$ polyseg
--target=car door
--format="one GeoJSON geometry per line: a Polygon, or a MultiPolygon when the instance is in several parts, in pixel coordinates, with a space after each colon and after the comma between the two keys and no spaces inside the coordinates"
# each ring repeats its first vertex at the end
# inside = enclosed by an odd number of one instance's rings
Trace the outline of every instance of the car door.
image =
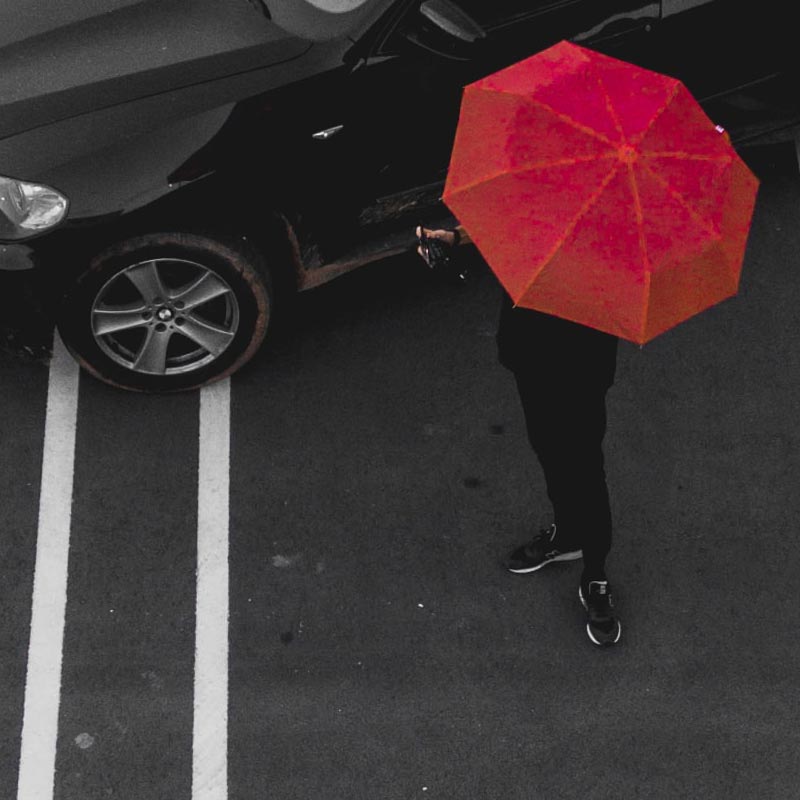
{"type": "Polygon", "coordinates": [[[408,3],[371,47],[360,74],[352,79],[361,83],[352,96],[369,99],[368,113],[362,120],[361,158],[371,160],[370,175],[371,185],[363,187],[365,200],[370,198],[362,211],[362,222],[373,223],[433,214],[442,188],[457,123],[462,89],[466,84],[567,38],[623,57],[646,53],[648,38],[660,15],[660,3],[652,0],[616,0],[600,3],[595,0],[476,0],[434,0],[423,2],[408,3]],[[474,42],[463,41],[448,49],[448,40],[431,20],[433,11],[457,21],[461,12],[483,33],[474,42]]]}

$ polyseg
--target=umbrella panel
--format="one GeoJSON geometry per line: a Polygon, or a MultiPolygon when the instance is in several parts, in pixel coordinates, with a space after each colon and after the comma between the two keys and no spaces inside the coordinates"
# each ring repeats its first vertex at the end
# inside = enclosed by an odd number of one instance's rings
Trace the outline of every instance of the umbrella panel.
{"type": "Polygon", "coordinates": [[[646,305],[648,285],[644,244],[637,216],[627,169],[618,165],[605,187],[572,223],[571,227],[549,259],[529,282],[525,290],[514,298],[517,304],[573,320],[607,332],[629,338],[638,336],[643,324],[643,309],[646,305]],[[617,210],[610,216],[606,210],[610,204],[617,210]]]}
{"type": "Polygon", "coordinates": [[[671,77],[640,68],[590,50],[562,42],[534,56],[474,82],[465,88],[465,92],[503,93],[528,98],[567,120],[577,128],[582,128],[613,144],[640,136],[651,124],[678,89],[680,83],[671,77]]]}
{"type": "Polygon", "coordinates": [[[468,90],[461,110],[454,145],[458,158],[451,161],[446,192],[468,188],[473,184],[503,174],[523,169],[567,162],[580,162],[608,156],[614,150],[607,142],[588,131],[577,127],[569,121],[554,115],[548,108],[512,94],[468,90]],[[537,132],[535,136],[529,135],[532,130],[537,132]]]}
{"type": "Polygon", "coordinates": [[[734,270],[721,240],[706,242],[705,247],[690,260],[672,261],[651,274],[649,293],[648,310],[642,335],[634,340],[641,344],[737,293],[739,280],[739,269],[734,270]]]}
{"type": "Polygon", "coordinates": [[[571,225],[581,217],[601,186],[614,172],[615,164],[607,159],[597,159],[583,164],[563,164],[545,169],[523,171],[516,174],[504,174],[470,189],[463,190],[450,198],[448,204],[468,230],[479,251],[483,254],[513,298],[519,297],[528,285],[533,274],[545,264],[562,245],[571,225]],[[565,186],[572,186],[572,191],[565,191],[565,186]]]}

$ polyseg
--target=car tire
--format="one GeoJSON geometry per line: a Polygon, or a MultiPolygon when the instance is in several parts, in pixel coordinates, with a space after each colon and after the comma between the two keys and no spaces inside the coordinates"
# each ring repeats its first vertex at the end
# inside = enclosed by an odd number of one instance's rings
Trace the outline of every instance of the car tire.
{"type": "Polygon", "coordinates": [[[265,262],[246,240],[227,241],[188,233],[160,233],[129,239],[113,246],[96,256],[64,298],[57,324],[63,342],[83,368],[102,381],[127,390],[160,393],[192,390],[229,376],[245,364],[257,352],[267,332],[273,304],[272,282],[265,262]]]}

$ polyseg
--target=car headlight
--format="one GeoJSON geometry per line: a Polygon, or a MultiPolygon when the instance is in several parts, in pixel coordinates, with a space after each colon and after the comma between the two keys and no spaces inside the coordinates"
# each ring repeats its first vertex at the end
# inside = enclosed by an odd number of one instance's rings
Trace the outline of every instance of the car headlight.
{"type": "Polygon", "coordinates": [[[59,224],[67,214],[68,200],[62,194],[49,186],[17,180],[0,175],[0,240],[15,240],[27,238],[47,230],[59,224]]]}

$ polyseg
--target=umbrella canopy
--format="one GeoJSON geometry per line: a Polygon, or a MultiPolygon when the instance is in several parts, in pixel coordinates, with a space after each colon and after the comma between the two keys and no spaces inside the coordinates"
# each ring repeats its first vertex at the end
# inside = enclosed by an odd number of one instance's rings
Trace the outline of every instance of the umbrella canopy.
{"type": "Polygon", "coordinates": [[[465,87],[443,200],[462,224],[515,303],[588,325],[641,344],[736,292],[759,182],[734,151],[726,133],[714,125],[680,81],[563,41],[525,60],[465,87]]]}

